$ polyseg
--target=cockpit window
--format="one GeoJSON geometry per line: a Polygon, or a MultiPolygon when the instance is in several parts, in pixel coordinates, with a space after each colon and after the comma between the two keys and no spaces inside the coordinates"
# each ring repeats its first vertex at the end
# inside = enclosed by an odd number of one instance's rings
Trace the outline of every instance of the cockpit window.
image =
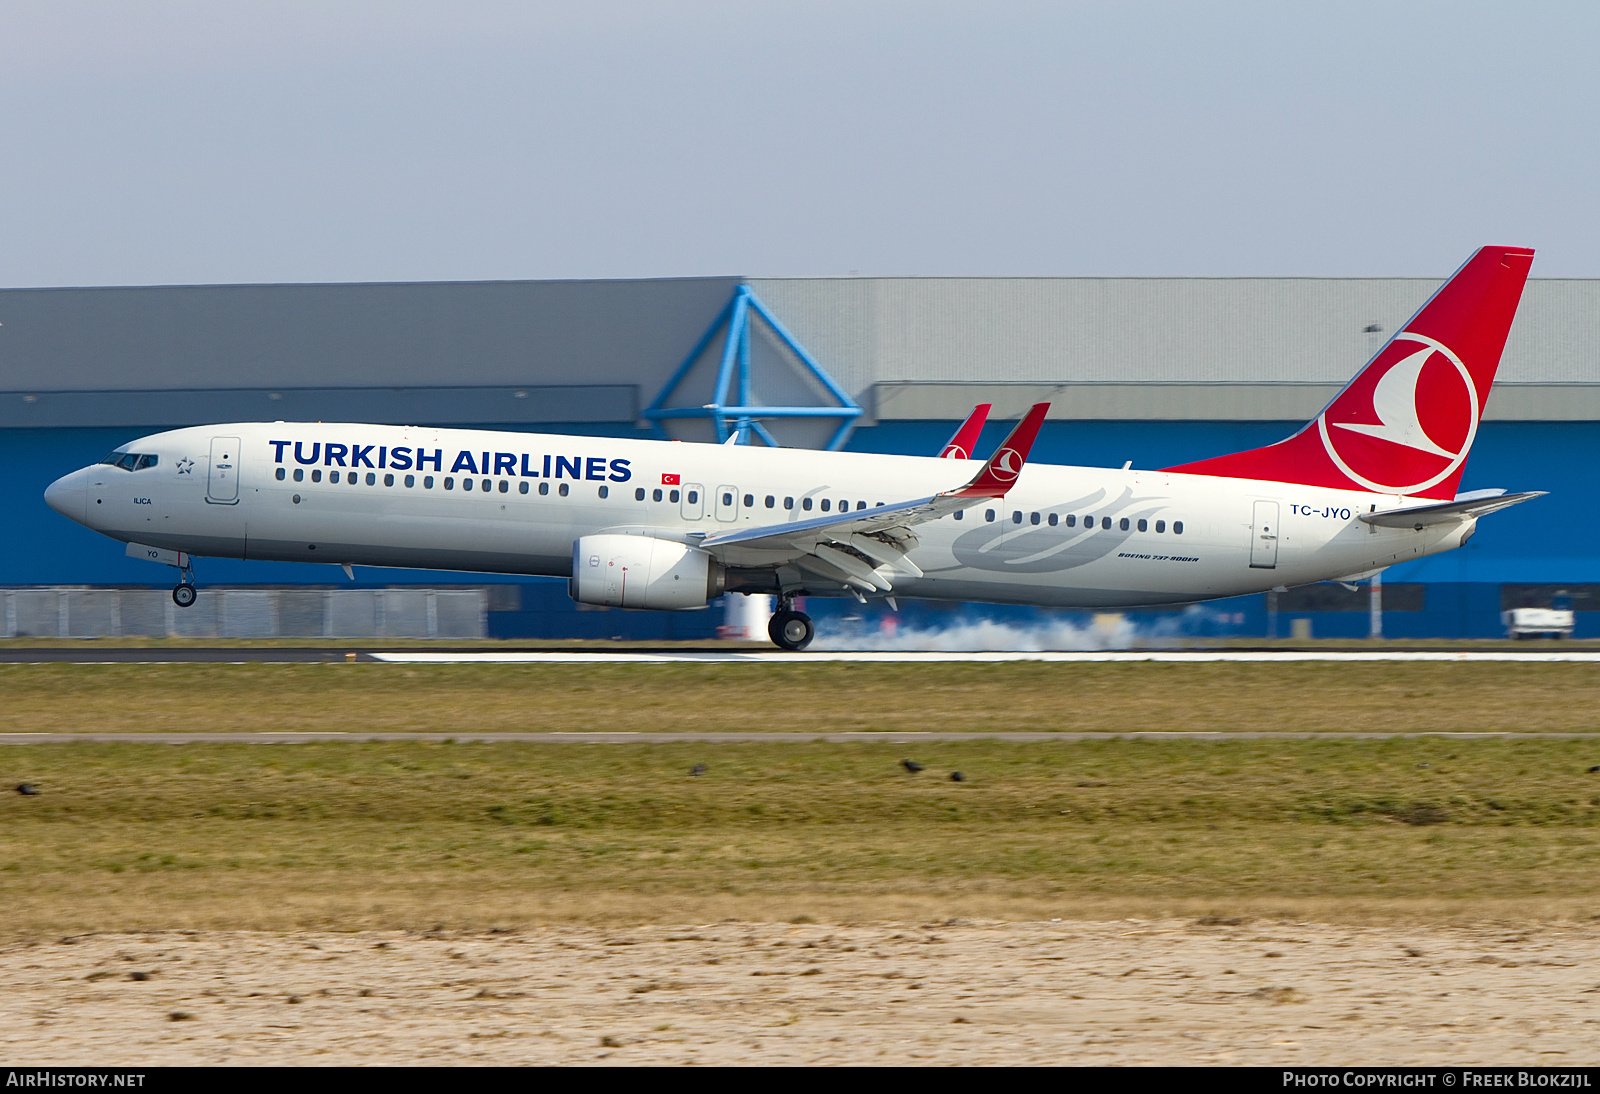
{"type": "Polygon", "coordinates": [[[158,465],[159,459],[158,455],[123,452],[118,451],[110,454],[99,462],[103,465],[116,466],[131,471],[140,470],[158,465]]]}

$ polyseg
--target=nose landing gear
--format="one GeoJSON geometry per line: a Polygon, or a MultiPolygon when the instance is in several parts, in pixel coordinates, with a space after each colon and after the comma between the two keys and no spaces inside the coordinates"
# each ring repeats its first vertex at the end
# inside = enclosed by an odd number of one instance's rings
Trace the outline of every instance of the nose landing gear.
{"type": "Polygon", "coordinates": [[[780,597],[780,610],[774,613],[768,625],[769,636],[774,644],[783,650],[798,651],[807,647],[815,637],[815,628],[812,620],[805,613],[794,610],[792,597],[780,597]]]}
{"type": "MultiPolygon", "coordinates": [[[[197,589],[194,583],[192,566],[185,565],[180,568],[180,581],[172,590],[172,597],[175,604],[182,608],[186,608],[194,604],[197,598],[197,589]]],[[[186,562],[188,556],[183,556],[186,562]]]]}

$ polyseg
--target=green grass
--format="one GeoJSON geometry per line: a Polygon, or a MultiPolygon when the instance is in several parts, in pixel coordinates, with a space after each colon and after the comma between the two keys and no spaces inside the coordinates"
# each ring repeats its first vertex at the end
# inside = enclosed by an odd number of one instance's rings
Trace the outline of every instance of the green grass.
{"type": "Polygon", "coordinates": [[[942,731],[1390,731],[1593,732],[1600,727],[1600,670],[1588,664],[1453,663],[964,664],[888,665],[802,662],[792,665],[438,665],[328,664],[0,665],[0,732],[419,731],[423,732],[652,731],[690,732],[931,730],[942,731]]]}
{"type": "Polygon", "coordinates": [[[41,746],[0,750],[4,783],[35,782],[43,793],[0,797],[0,894],[10,932],[211,927],[479,927],[553,920],[699,921],[727,914],[751,918],[1216,913],[1286,910],[1308,915],[1567,916],[1593,909],[1600,854],[1600,741],[1152,743],[1106,741],[1028,744],[850,745],[95,745],[41,746]],[[928,768],[910,776],[898,764],[910,755],[928,768]]]}

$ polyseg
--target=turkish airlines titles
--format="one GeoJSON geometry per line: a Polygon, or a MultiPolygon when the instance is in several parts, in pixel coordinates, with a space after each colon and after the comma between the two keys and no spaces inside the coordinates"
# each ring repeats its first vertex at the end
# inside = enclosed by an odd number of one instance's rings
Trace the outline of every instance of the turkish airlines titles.
{"type": "MultiPolygon", "coordinates": [[[[559,455],[459,450],[448,469],[449,473],[622,482],[633,478],[629,459],[559,455]]],[[[280,465],[290,462],[306,466],[407,470],[444,472],[444,450],[437,448],[431,450],[422,447],[351,444],[281,440],[268,440],[274,451],[274,463],[280,465]]]]}

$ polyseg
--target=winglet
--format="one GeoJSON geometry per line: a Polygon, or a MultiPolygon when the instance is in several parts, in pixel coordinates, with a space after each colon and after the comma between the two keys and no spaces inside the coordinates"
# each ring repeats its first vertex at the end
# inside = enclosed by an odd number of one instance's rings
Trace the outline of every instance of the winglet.
{"type": "Polygon", "coordinates": [[[940,458],[963,459],[972,459],[974,448],[993,404],[978,404],[966,420],[949,440],[940,454],[940,458]]]}
{"type": "Polygon", "coordinates": [[[962,489],[945,493],[945,497],[1003,497],[1015,483],[1027,459],[1049,407],[1050,403],[1036,403],[1028,412],[984,465],[981,471],[962,489]]]}

